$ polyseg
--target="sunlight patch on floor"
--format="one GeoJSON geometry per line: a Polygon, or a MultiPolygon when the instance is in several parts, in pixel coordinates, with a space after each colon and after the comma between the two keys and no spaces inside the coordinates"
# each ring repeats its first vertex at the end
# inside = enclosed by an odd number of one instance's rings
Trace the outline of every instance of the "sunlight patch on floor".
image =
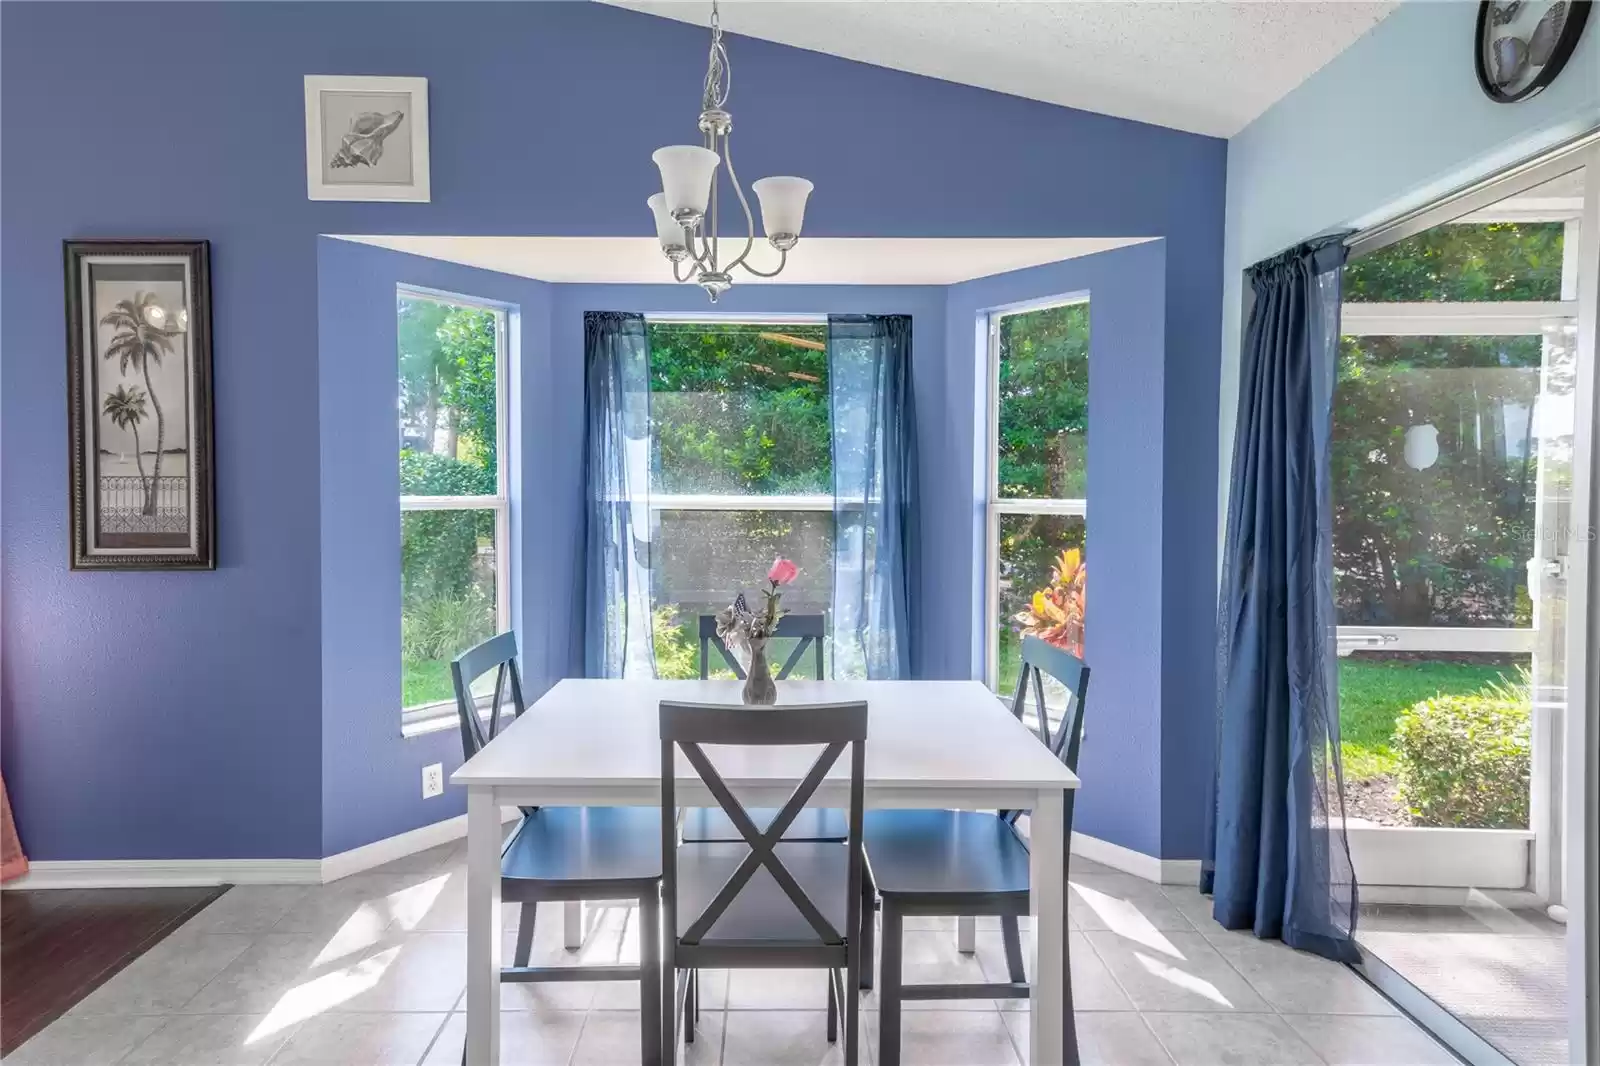
{"type": "Polygon", "coordinates": [[[1150,949],[1180,960],[1184,958],[1181,952],[1130,902],[1075,882],[1070,882],[1072,890],[1089,906],[1111,931],[1150,949]]]}
{"type": "Polygon", "coordinates": [[[292,988],[283,995],[264,1019],[246,1040],[246,1046],[287,1027],[333,1008],[376,986],[385,971],[400,953],[400,947],[396,945],[351,966],[325,974],[292,988]]]}
{"type": "Polygon", "coordinates": [[[1135,952],[1134,956],[1150,974],[1175,986],[1194,993],[1225,1007],[1232,1008],[1231,1002],[1213,985],[1209,982],[1171,966],[1160,960],[1152,958],[1140,952],[1135,952]]]}

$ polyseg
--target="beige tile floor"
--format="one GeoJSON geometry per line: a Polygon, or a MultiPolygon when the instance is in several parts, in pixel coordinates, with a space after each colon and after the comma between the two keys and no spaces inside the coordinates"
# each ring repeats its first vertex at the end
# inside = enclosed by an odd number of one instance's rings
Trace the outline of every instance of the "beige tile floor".
{"type": "MultiPolygon", "coordinates": [[[[93,1064],[410,1066],[459,1063],[464,1031],[465,898],[462,848],[456,844],[320,888],[236,887],[5,1060],[8,1066],[89,1066],[93,1064]]],[[[1120,1066],[1447,1065],[1454,1060],[1349,970],[1214,926],[1195,891],[1161,887],[1081,861],[1074,861],[1071,956],[1082,1061],[1120,1066]]],[[[825,984],[819,973],[747,972],[704,974],[699,1037],[679,1057],[688,1066],[827,1066],[843,1059],[825,1040],[825,984]]],[[[638,1061],[639,1024],[637,984],[504,985],[502,1000],[502,1061],[509,1066],[619,1066],[638,1061]]],[[[1026,1002],[908,1003],[902,1028],[906,1066],[1015,1066],[1026,1056],[1026,1002]]],[[[975,955],[959,954],[951,921],[928,919],[907,930],[906,979],[1001,980],[1003,960],[997,928],[980,924],[975,955]]],[[[625,906],[592,909],[583,951],[569,954],[560,946],[560,913],[552,908],[540,915],[535,952],[546,961],[618,961],[637,957],[637,921],[625,906]]],[[[876,999],[863,1000],[864,1063],[872,1062],[877,1036],[876,999]]],[[[508,942],[519,915],[507,908],[508,942]]]]}

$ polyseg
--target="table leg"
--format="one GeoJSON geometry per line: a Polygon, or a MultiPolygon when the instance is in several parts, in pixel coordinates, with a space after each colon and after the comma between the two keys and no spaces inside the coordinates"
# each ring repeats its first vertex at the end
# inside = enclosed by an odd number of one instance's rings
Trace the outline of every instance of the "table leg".
{"type": "Polygon", "coordinates": [[[584,913],[584,901],[572,900],[564,903],[563,923],[564,945],[567,950],[575,951],[583,947],[585,914],[584,913]]]}
{"type": "Polygon", "coordinates": [[[467,1018],[466,1063],[470,1066],[496,1066],[499,1062],[499,992],[502,946],[502,924],[500,859],[502,836],[499,805],[491,787],[468,789],[468,834],[467,889],[468,893],[467,984],[466,998],[467,1018]]]}
{"type": "Polygon", "coordinates": [[[1030,818],[1030,897],[1033,920],[1034,956],[1030,1011],[1030,1066],[1059,1066],[1077,1061],[1075,1041],[1068,1045],[1067,1033],[1071,1031],[1071,1019],[1066,1016],[1068,1001],[1066,942],[1067,938],[1065,859],[1064,797],[1061,790],[1040,790],[1030,818]]]}
{"type": "Polygon", "coordinates": [[[971,916],[958,916],[956,929],[957,951],[964,954],[973,954],[976,950],[976,919],[971,916]]]}

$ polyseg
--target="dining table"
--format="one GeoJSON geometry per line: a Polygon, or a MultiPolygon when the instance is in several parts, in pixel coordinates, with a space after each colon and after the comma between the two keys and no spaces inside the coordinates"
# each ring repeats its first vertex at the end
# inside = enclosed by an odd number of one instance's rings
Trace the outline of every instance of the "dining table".
{"type": "MultiPolygon", "coordinates": [[[[787,680],[778,684],[780,706],[865,701],[868,707],[864,794],[866,808],[1029,810],[1031,932],[1028,969],[1031,979],[1028,1052],[1034,1066],[1057,1066],[1077,1060],[1070,1005],[1066,895],[1067,835],[1064,800],[1080,781],[982,682],[956,680],[787,680]]],[[[468,841],[467,1064],[489,1066],[499,1063],[499,982],[502,948],[500,855],[503,839],[502,808],[538,806],[655,806],[660,803],[661,763],[659,708],[662,701],[740,705],[741,683],[721,680],[564,679],[554,685],[452,775],[451,782],[467,789],[468,841]]],[[[742,805],[776,807],[783,805],[809,769],[813,753],[792,747],[723,746],[711,752],[720,773],[742,805]]],[[[678,803],[714,806],[715,799],[680,753],[675,785],[678,803]]],[[[848,807],[848,768],[837,765],[811,798],[818,807],[848,807]]]]}

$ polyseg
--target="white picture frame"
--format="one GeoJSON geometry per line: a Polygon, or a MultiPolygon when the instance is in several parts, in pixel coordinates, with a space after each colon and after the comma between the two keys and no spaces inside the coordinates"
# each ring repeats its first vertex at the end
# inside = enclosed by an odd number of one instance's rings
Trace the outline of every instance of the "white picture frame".
{"type": "Polygon", "coordinates": [[[310,75],[304,76],[307,191],[310,200],[430,202],[427,78],[418,77],[389,77],[310,75]]]}

